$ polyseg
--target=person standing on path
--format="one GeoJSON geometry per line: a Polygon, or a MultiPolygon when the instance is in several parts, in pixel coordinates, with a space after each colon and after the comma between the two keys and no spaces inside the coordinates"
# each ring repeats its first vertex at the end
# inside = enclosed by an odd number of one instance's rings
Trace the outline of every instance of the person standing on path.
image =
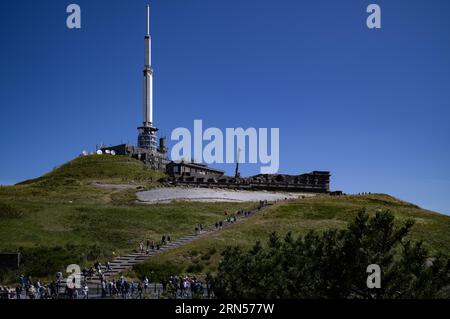
{"type": "MultiPolygon", "coordinates": [[[[84,299],[89,299],[88,293],[89,295],[89,289],[86,283],[85,284],[82,290],[83,298],[84,299]]],[[[103,284],[103,281],[102,282],[103,284]]],[[[102,290],[103,292],[103,289],[102,290]]]]}
{"type": "Polygon", "coordinates": [[[149,283],[149,281],[147,277],[144,277],[144,279],[142,283],[143,287],[144,294],[148,293],[147,292],[147,290],[149,283]]]}

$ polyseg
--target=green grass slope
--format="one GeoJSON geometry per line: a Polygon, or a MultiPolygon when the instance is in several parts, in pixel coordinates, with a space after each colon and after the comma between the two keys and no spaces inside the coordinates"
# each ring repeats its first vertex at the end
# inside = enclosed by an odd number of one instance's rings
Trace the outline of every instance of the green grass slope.
{"type": "Polygon", "coordinates": [[[89,203],[104,204],[113,202],[123,204],[134,201],[133,186],[141,188],[147,188],[158,186],[158,180],[165,175],[161,173],[153,171],[137,160],[124,156],[91,155],[93,156],[79,157],[36,179],[25,181],[14,186],[0,186],[0,201],[20,206],[29,203],[50,203],[56,206],[60,204],[75,203],[85,204],[89,203]],[[113,184],[129,184],[130,188],[124,192],[96,187],[94,183],[113,184]]]}
{"type": "Polygon", "coordinates": [[[221,257],[221,251],[228,245],[235,245],[248,248],[254,244],[257,240],[266,241],[270,233],[275,231],[283,236],[289,232],[298,235],[303,235],[312,230],[321,231],[331,228],[343,228],[352,220],[360,210],[364,209],[370,214],[388,210],[394,213],[397,223],[410,218],[416,221],[410,236],[414,240],[421,240],[433,252],[441,251],[446,254],[450,254],[450,217],[421,209],[415,205],[404,202],[387,195],[375,194],[376,195],[331,197],[324,195],[295,201],[278,203],[265,211],[208,238],[193,242],[188,245],[164,253],[159,257],[136,267],[130,275],[139,277],[145,274],[156,273],[162,269],[175,269],[182,273],[197,275],[208,272],[215,272],[221,257]]]}
{"type": "Polygon", "coordinates": [[[64,184],[77,183],[95,180],[107,181],[112,183],[127,182],[156,182],[165,175],[150,169],[141,162],[126,156],[92,155],[88,156],[79,157],[63,165],[49,173],[39,178],[20,183],[20,185],[34,184],[51,186],[64,184]]]}
{"type": "MultiPolygon", "coordinates": [[[[78,158],[37,179],[27,181],[14,186],[0,187],[0,252],[11,252],[20,251],[22,255],[22,269],[12,272],[0,272],[0,282],[11,280],[20,272],[50,279],[56,271],[63,271],[65,266],[72,263],[90,265],[96,260],[103,261],[137,248],[140,241],[145,239],[159,240],[163,234],[175,238],[191,233],[197,223],[211,224],[224,217],[224,211],[231,212],[252,207],[252,203],[192,203],[178,202],[169,204],[145,205],[136,202],[135,191],[159,186],[158,180],[164,175],[149,169],[139,161],[123,156],[94,156],[78,158]]],[[[389,210],[396,216],[397,221],[413,218],[416,222],[411,235],[414,239],[422,240],[434,251],[450,252],[450,217],[424,210],[416,206],[385,195],[350,196],[334,197],[322,195],[312,198],[280,203],[236,225],[212,236],[168,252],[137,268],[129,275],[136,276],[173,268],[173,272],[199,274],[216,270],[222,249],[228,245],[250,246],[257,240],[265,240],[271,232],[303,234],[310,230],[320,230],[345,227],[362,208],[373,214],[378,211],[389,210]]]]}
{"type": "MultiPolygon", "coordinates": [[[[78,158],[37,179],[24,182],[14,186],[0,187],[0,252],[22,252],[22,268],[18,271],[41,277],[54,276],[55,272],[72,263],[91,265],[94,260],[105,260],[137,248],[140,241],[145,239],[160,240],[163,235],[169,235],[173,238],[192,233],[197,223],[213,223],[227,211],[234,211],[246,205],[231,203],[216,204],[200,203],[177,203],[161,205],[145,205],[136,203],[135,191],[158,186],[158,179],[164,175],[146,168],[141,162],[126,157],[114,156],[90,156],[78,158]],[[128,186],[124,188],[98,187],[98,183],[106,185],[117,184],[128,186]]],[[[0,273],[0,282],[13,278],[17,272],[0,273]]]]}

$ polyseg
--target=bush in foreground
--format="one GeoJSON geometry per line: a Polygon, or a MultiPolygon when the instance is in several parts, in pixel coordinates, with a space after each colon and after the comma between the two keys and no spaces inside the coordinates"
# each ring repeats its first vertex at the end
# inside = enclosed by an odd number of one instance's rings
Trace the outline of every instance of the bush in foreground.
{"type": "Polygon", "coordinates": [[[448,256],[439,255],[432,258],[421,242],[410,242],[406,238],[414,223],[410,220],[399,226],[394,225],[394,216],[390,212],[380,213],[371,218],[362,211],[345,230],[329,230],[322,233],[312,232],[303,237],[295,239],[289,232],[282,241],[274,232],[264,248],[258,241],[251,250],[245,251],[238,247],[228,247],[224,252],[215,281],[215,293],[220,298],[363,298],[367,299],[378,298],[433,298],[448,297],[448,288],[450,284],[450,264],[448,256]],[[368,289],[367,284],[367,266],[375,263],[381,267],[381,288],[368,289]]]}

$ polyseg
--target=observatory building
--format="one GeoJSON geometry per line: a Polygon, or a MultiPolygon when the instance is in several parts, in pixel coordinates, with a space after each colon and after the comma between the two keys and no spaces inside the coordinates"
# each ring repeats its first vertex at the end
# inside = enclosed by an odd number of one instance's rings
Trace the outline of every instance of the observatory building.
{"type": "Polygon", "coordinates": [[[164,179],[166,184],[198,187],[227,188],[239,189],[260,190],[297,191],[319,193],[329,193],[330,183],[330,171],[315,171],[307,174],[297,175],[276,174],[272,175],[259,175],[244,178],[240,176],[237,163],[235,177],[226,176],[224,171],[212,168],[200,163],[181,161],[169,161],[168,152],[164,138],[156,139],[158,130],[155,125],[153,117],[153,72],[151,56],[150,13],[150,7],[147,5],[147,29],[144,39],[145,55],[143,73],[143,84],[142,123],[138,128],[137,145],[123,144],[107,147],[100,147],[99,153],[113,154],[130,156],[143,162],[152,169],[166,172],[168,176],[164,179]]]}
{"type": "Polygon", "coordinates": [[[167,155],[167,150],[164,138],[160,138],[158,146],[156,132],[159,130],[154,126],[153,117],[153,72],[151,56],[150,16],[150,6],[147,6],[147,25],[146,34],[144,38],[145,56],[143,74],[143,96],[142,111],[143,119],[142,123],[138,128],[138,133],[137,146],[127,144],[123,144],[109,147],[101,147],[102,152],[109,152],[113,151],[119,155],[127,155],[142,161],[150,167],[156,170],[165,171],[166,166],[169,162],[167,155]]]}

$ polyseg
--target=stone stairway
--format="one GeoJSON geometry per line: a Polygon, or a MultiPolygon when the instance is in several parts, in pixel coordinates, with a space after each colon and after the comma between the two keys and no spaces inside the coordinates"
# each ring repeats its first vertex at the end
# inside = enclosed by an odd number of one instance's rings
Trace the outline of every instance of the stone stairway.
{"type": "MultiPolygon", "coordinates": [[[[135,265],[142,263],[150,258],[152,258],[165,251],[185,245],[191,242],[228,228],[262,211],[273,204],[267,204],[265,206],[248,211],[248,215],[235,215],[237,219],[235,222],[230,222],[224,221],[222,227],[215,228],[215,225],[210,225],[206,227],[200,232],[182,237],[161,246],[160,249],[150,250],[148,254],[144,253],[135,252],[122,256],[116,258],[110,262],[111,270],[109,271],[104,271],[104,278],[108,280],[115,279],[135,265]]],[[[82,284],[87,284],[89,288],[89,292],[90,298],[101,298],[101,281],[98,275],[95,275],[91,278],[82,278],[82,284]]],[[[160,283],[151,283],[149,287],[154,287],[153,297],[157,298],[162,291],[162,287],[160,283]]],[[[66,278],[64,278],[61,282],[59,291],[62,297],[64,295],[66,278]]],[[[27,299],[24,291],[21,298],[27,299]]]]}
{"type": "MultiPolygon", "coordinates": [[[[215,225],[209,225],[196,234],[186,235],[163,245],[158,249],[150,250],[148,254],[146,253],[135,252],[122,256],[116,258],[110,262],[111,271],[103,271],[104,279],[109,280],[119,277],[121,274],[130,269],[135,265],[142,263],[147,260],[154,257],[163,252],[172,249],[182,246],[194,241],[232,226],[254,215],[255,214],[263,211],[273,204],[268,204],[260,208],[256,208],[252,210],[245,216],[243,214],[235,215],[237,219],[235,222],[230,222],[224,221],[222,227],[215,228],[215,225]]],[[[81,281],[87,284],[89,288],[90,294],[99,295],[101,291],[101,280],[97,274],[92,277],[81,281]]]]}
{"type": "MultiPolygon", "coordinates": [[[[148,259],[153,257],[167,250],[175,248],[186,244],[210,232],[211,231],[204,231],[196,235],[188,235],[171,242],[169,242],[162,246],[158,249],[150,250],[148,254],[144,253],[135,252],[124,256],[118,257],[111,262],[110,261],[110,265],[111,271],[104,271],[104,278],[107,279],[117,276],[136,265],[142,263],[148,259]]],[[[91,278],[85,281],[89,286],[93,286],[101,283],[100,278],[91,278]]]]}

